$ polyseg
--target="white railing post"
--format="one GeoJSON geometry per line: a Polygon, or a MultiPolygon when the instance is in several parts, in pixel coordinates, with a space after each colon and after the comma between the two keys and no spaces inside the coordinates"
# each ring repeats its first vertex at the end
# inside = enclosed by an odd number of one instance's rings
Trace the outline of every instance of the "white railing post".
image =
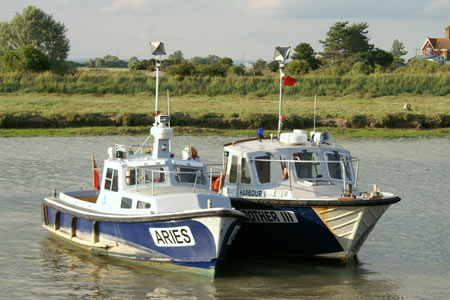
{"type": "Polygon", "coordinates": [[[151,170],[152,174],[151,172],[152,186],[152,196],[154,196],[154,170],[153,169],[151,170]]]}
{"type": "Polygon", "coordinates": [[[198,179],[199,170],[197,170],[196,174],[193,188],[193,192],[195,192],[196,188],[197,179],[198,179]]]}

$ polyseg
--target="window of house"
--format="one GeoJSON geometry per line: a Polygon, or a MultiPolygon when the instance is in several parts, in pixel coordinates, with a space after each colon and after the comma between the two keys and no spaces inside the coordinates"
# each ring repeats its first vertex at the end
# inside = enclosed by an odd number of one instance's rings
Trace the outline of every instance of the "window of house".
{"type": "Polygon", "coordinates": [[[350,181],[352,180],[352,176],[351,165],[349,161],[349,157],[345,154],[339,153],[335,151],[336,152],[331,152],[325,153],[329,174],[332,179],[336,179],[341,180],[343,179],[343,171],[346,171],[345,172],[345,180],[350,181]],[[344,165],[344,170],[342,168],[344,165]]]}
{"type": "Polygon", "coordinates": [[[287,164],[284,160],[284,156],[280,155],[267,154],[262,156],[255,157],[255,166],[260,183],[279,182],[288,179],[287,164]]]}
{"type": "Polygon", "coordinates": [[[247,163],[247,159],[243,158],[241,158],[241,183],[244,184],[250,184],[251,182],[251,177],[249,168],[247,163]]]}
{"type": "Polygon", "coordinates": [[[305,150],[304,151],[293,153],[294,160],[302,161],[295,163],[295,169],[297,177],[303,179],[317,179],[323,177],[322,169],[320,163],[321,162],[313,162],[315,161],[319,161],[319,155],[315,152],[309,152],[305,150]]]}
{"type": "Polygon", "coordinates": [[[104,185],[104,189],[107,190],[109,190],[117,192],[118,190],[118,172],[116,169],[108,168],[107,169],[104,185]]]}

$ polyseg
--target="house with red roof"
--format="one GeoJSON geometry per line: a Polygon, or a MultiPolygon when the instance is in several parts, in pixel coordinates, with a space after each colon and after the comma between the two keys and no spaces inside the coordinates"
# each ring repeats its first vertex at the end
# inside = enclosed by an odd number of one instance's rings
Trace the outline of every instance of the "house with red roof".
{"type": "Polygon", "coordinates": [[[440,64],[450,64],[450,26],[445,27],[445,38],[432,38],[428,37],[421,48],[422,56],[416,58],[423,59],[428,59],[440,64]]]}

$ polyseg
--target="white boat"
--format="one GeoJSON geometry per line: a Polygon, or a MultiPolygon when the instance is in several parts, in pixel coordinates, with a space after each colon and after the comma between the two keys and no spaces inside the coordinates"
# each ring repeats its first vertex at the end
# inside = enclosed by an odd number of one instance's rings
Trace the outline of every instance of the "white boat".
{"type": "Polygon", "coordinates": [[[258,138],[238,141],[223,146],[225,173],[217,181],[215,187],[218,192],[231,198],[232,206],[246,214],[248,219],[244,224],[233,246],[232,255],[252,254],[258,254],[274,256],[320,256],[340,259],[347,262],[356,255],[377,222],[390,205],[400,201],[400,197],[388,192],[380,192],[377,186],[370,193],[358,190],[358,178],[359,160],[351,156],[350,152],[341,147],[330,143],[331,135],[327,132],[321,133],[312,131],[309,135],[303,130],[281,133],[282,123],[282,85],[294,85],[296,80],[285,75],[283,71],[283,61],[289,57],[290,47],[276,47],[274,59],[280,61],[280,97],[278,131],[277,135],[264,138],[262,129],[258,130],[258,138]]]}
{"type": "Polygon", "coordinates": [[[76,244],[86,247],[94,252],[152,263],[164,268],[170,268],[209,275],[214,275],[217,267],[225,258],[227,250],[238,232],[242,221],[246,218],[244,214],[232,208],[229,198],[211,191],[209,173],[205,164],[190,154],[187,148],[182,158],[177,158],[170,152],[170,142],[173,132],[169,125],[169,116],[160,115],[156,104],[156,118],[150,133],[154,140],[152,149],[145,143],[135,151],[127,150],[122,144],[108,149],[108,157],[105,161],[100,190],[86,190],[60,193],[44,199],[42,203],[42,217],[43,227],[52,233],[76,244]]]}

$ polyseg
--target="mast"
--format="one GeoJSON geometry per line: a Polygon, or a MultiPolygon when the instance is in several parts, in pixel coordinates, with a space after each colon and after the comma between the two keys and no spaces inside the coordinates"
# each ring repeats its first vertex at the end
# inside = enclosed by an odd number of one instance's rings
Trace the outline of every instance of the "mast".
{"type": "Polygon", "coordinates": [[[156,69],[156,78],[155,101],[155,121],[151,130],[151,134],[154,138],[154,141],[152,155],[154,159],[163,158],[170,158],[171,154],[170,149],[170,140],[173,134],[173,130],[169,125],[169,116],[165,115],[165,116],[160,115],[158,104],[159,82],[159,71],[161,64],[161,56],[166,54],[163,42],[152,42],[150,43],[153,56],[154,55],[157,56],[156,69]]]}
{"type": "Polygon", "coordinates": [[[285,63],[284,65],[285,60],[289,58],[289,56],[291,48],[290,46],[279,46],[275,48],[274,56],[274,60],[279,62],[280,78],[280,82],[279,103],[279,111],[278,126],[277,135],[278,139],[280,138],[281,130],[283,123],[281,122],[285,119],[282,115],[282,93],[283,79],[285,76],[284,69],[285,63]]]}

